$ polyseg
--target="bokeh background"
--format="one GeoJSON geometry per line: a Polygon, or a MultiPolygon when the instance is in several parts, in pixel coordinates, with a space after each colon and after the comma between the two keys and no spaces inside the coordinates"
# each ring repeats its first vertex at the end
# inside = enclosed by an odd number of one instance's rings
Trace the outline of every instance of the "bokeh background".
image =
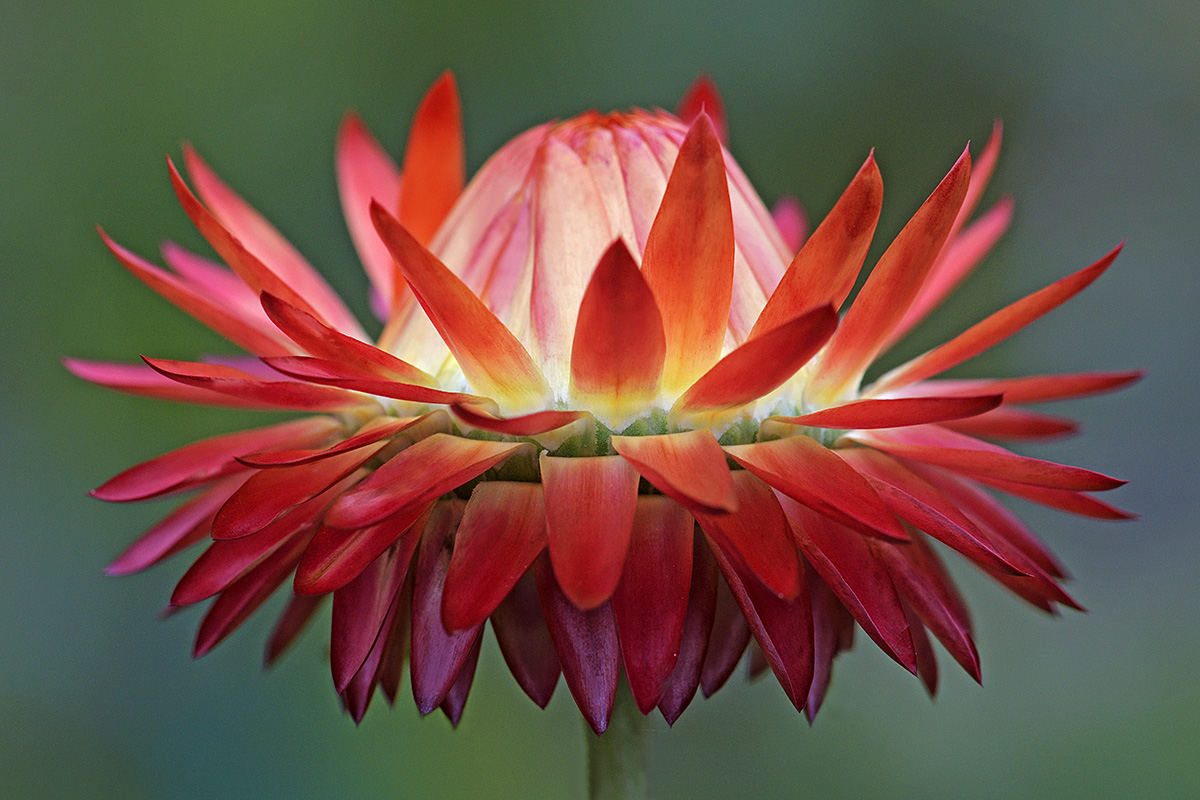
{"type": "Polygon", "coordinates": [[[711,701],[695,703],[671,732],[659,721],[651,740],[655,797],[1193,798],[1200,782],[1200,553],[1196,478],[1200,281],[1200,6],[1190,0],[1098,3],[644,2],[208,2],[5,0],[0,4],[0,442],[0,796],[8,798],[555,798],[583,794],[583,726],[563,686],[545,713],[534,708],[508,678],[490,635],[461,727],[378,702],[359,729],[338,711],[320,632],[309,634],[272,674],[259,669],[266,614],[198,663],[188,656],[198,612],[157,620],[183,563],[120,580],[103,578],[101,568],[165,508],[104,506],[84,493],[123,467],[199,437],[236,429],[262,417],[118,396],[71,379],[58,364],[61,354],[125,360],[143,353],[183,359],[229,347],[130,278],[102,249],[94,224],[148,256],[164,237],[203,247],[173,199],[162,157],[188,139],[365,313],[365,286],[338,211],[331,151],[340,114],[355,107],[396,156],[421,92],[445,67],[456,70],[464,99],[470,168],[525,126],[592,107],[671,106],[698,72],[712,73],[726,96],[734,152],[768,202],[789,191],[819,220],[873,146],[888,184],[880,242],[897,231],[971,138],[981,145],[995,116],[1005,119],[1005,152],[989,196],[1015,195],[1017,219],[1005,242],[959,296],[899,348],[892,361],[919,351],[1006,303],[1096,259],[1123,237],[1130,242],[1114,268],[1084,295],[959,374],[1010,374],[1145,367],[1149,377],[1132,390],[1059,407],[1086,420],[1085,436],[1030,451],[1132,479],[1114,498],[1143,516],[1137,523],[1101,524],[1027,506],[1019,510],[1053,544],[1077,577],[1072,589],[1091,613],[1050,620],[964,569],[958,571],[975,612],[986,685],[981,690],[945,659],[942,693],[930,703],[916,682],[865,641],[838,663],[831,697],[811,730],[772,681],[735,681],[711,701]]]}

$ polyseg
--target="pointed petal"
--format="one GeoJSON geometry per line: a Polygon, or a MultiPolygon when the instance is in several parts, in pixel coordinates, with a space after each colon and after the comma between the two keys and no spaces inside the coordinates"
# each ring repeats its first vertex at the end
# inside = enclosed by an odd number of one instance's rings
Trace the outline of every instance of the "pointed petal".
{"type": "Polygon", "coordinates": [[[488,481],[476,485],[456,534],[445,580],[442,607],[442,619],[447,630],[454,631],[475,627],[489,616],[527,570],[534,559],[546,547],[546,523],[542,488],[536,483],[488,481]]]}
{"type": "Polygon", "coordinates": [[[666,349],[662,319],[653,295],[623,240],[617,240],[609,247],[595,268],[580,305],[571,354],[571,396],[588,408],[599,407],[602,414],[618,418],[637,413],[654,400],[657,395],[666,349]]]}
{"type": "Polygon", "coordinates": [[[1005,492],[1039,504],[1084,516],[1100,519],[1120,520],[1135,519],[1136,515],[1116,507],[1089,495],[1074,491],[1044,488],[998,480],[979,478],[980,482],[1005,492]]]}
{"type": "Polygon", "coordinates": [[[902,606],[909,623],[909,631],[912,639],[917,667],[917,674],[931,699],[936,696],[939,675],[936,657],[929,637],[920,617],[908,602],[902,602],[902,606]]]}
{"type": "Polygon", "coordinates": [[[373,561],[353,580],[333,593],[330,647],[330,660],[335,689],[340,693],[344,692],[355,675],[365,663],[379,637],[389,635],[384,626],[390,610],[395,603],[408,571],[413,549],[396,544],[391,547],[373,561]]]}
{"type": "Polygon", "coordinates": [[[387,622],[385,620],[385,631],[380,634],[387,633],[387,641],[378,672],[379,685],[390,705],[394,705],[398,695],[400,682],[409,659],[411,639],[411,611],[414,580],[410,569],[396,601],[396,611],[391,624],[390,633],[386,631],[387,622]]]}
{"type": "Polygon", "coordinates": [[[882,179],[872,154],[862,166],[833,208],[796,255],[757,319],[750,335],[752,339],[815,307],[831,304],[836,308],[841,306],[854,284],[868,250],[880,213],[883,190],[882,179]]]}
{"type": "MultiPolygon", "coordinates": [[[[751,636],[749,627],[727,582],[719,578],[715,600],[714,616],[701,674],[701,689],[705,697],[710,697],[725,684],[745,652],[751,636]]],[[[715,557],[710,549],[708,555],[715,563],[715,557]]]]}
{"type": "Polygon", "coordinates": [[[800,435],[761,443],[726,447],[725,452],[737,462],[773,487],[817,511],[869,536],[881,536],[903,541],[909,539],[902,527],[863,477],[834,452],[806,436],[800,435]]]}
{"type": "Polygon", "coordinates": [[[803,207],[796,198],[787,195],[780,197],[771,210],[771,216],[781,236],[791,253],[796,253],[801,249],[807,238],[808,230],[808,221],[803,207]]]}
{"type": "Polygon", "coordinates": [[[737,511],[718,515],[696,512],[697,521],[706,534],[714,539],[727,556],[738,563],[739,569],[752,575],[774,593],[785,599],[795,598],[801,588],[800,566],[788,523],[770,487],[746,469],[732,472],[737,511]]]}
{"type": "Polygon", "coordinates": [[[806,717],[811,725],[823,703],[831,680],[833,661],[840,652],[849,646],[844,641],[847,630],[853,631],[854,622],[853,617],[840,602],[835,594],[811,566],[806,563],[806,575],[809,587],[814,626],[814,675],[804,710],[806,717]]]}
{"type": "Polygon", "coordinates": [[[392,544],[397,544],[402,554],[406,551],[410,554],[419,541],[433,503],[405,508],[380,522],[361,530],[346,530],[324,526],[317,531],[298,566],[293,588],[299,594],[322,594],[335,591],[356,578],[363,570],[392,544]]]}
{"type": "Polygon", "coordinates": [[[974,475],[1049,488],[1088,491],[1105,491],[1124,485],[1123,481],[1085,469],[1018,455],[1002,448],[937,426],[921,426],[912,428],[853,432],[848,436],[862,443],[907,459],[941,466],[969,476],[974,475]]]}
{"type": "Polygon", "coordinates": [[[202,540],[208,538],[216,511],[243,483],[246,476],[236,475],[225,479],[183,504],[169,515],[152,526],[106,567],[105,573],[109,575],[127,575],[152,566],[185,548],[202,540]]]}
{"type": "Polygon", "coordinates": [[[270,409],[279,407],[273,403],[254,398],[233,396],[196,385],[186,385],[167,377],[143,363],[133,364],[93,361],[64,357],[63,362],[66,369],[76,376],[86,381],[131,394],[179,402],[186,402],[212,406],[260,409],[270,409]]]}
{"type": "Polygon", "coordinates": [[[607,603],[588,611],[578,609],[562,591],[555,579],[548,555],[544,555],[535,562],[533,570],[547,626],[554,645],[569,689],[586,721],[598,736],[606,729],[611,715],[621,668],[620,646],[611,606],[607,603]]]}
{"type": "Polygon", "coordinates": [[[827,429],[875,429],[927,424],[970,417],[984,413],[999,406],[1003,399],[1002,394],[954,397],[932,397],[858,400],[796,417],[777,417],[773,419],[794,424],[827,429]]]}
{"type": "Polygon", "coordinates": [[[539,458],[545,499],[546,523],[550,557],[558,584],[572,603],[584,610],[595,608],[610,597],[620,578],[634,521],[638,490],[639,476],[621,456],[558,458],[544,454],[539,458]]]}
{"type": "Polygon", "coordinates": [[[718,575],[718,567],[702,536],[693,533],[692,566],[686,612],[678,655],[674,669],[665,684],[659,702],[659,708],[668,724],[672,726],[692,700],[699,686],[715,615],[718,575]]]}
{"type": "Polygon", "coordinates": [[[723,451],[710,430],[704,428],[680,433],[646,436],[612,436],[611,443],[613,448],[655,487],[693,511],[720,513],[734,511],[737,507],[733,484],[723,451]]]}
{"type": "Polygon", "coordinates": [[[915,674],[917,669],[915,654],[906,616],[888,573],[873,555],[869,540],[781,494],[780,501],[793,526],[793,531],[803,554],[867,633],[890,657],[915,674]]]}
{"type": "Polygon", "coordinates": [[[511,405],[518,411],[546,405],[551,393],[541,372],[517,339],[466,285],[432,254],[417,242],[407,230],[376,203],[372,207],[372,218],[380,235],[397,261],[403,275],[413,289],[426,313],[454,355],[472,387],[481,393],[511,405]]]}
{"type": "Polygon", "coordinates": [[[376,417],[365,424],[353,435],[323,449],[299,449],[259,451],[237,457],[237,461],[247,466],[258,468],[267,468],[297,466],[312,463],[378,443],[391,438],[403,431],[428,419],[430,415],[420,417],[408,418],[376,417]]]}
{"type": "Polygon", "coordinates": [[[638,499],[633,531],[623,573],[612,599],[612,609],[619,637],[625,671],[634,698],[643,714],[649,714],[658,703],[678,657],[687,610],[692,571],[693,520],[686,510],[669,498],[662,496],[643,496],[638,499]]]}
{"type": "Polygon", "coordinates": [[[454,500],[437,503],[423,534],[416,567],[412,610],[411,678],[414,698],[421,715],[429,714],[441,703],[452,686],[482,631],[482,622],[469,629],[448,633],[442,622],[442,598],[450,554],[447,540],[455,531],[462,517],[465,502],[454,500]]]}
{"type": "Polygon", "coordinates": [[[1123,242],[1097,262],[1015,302],[988,317],[948,342],[933,349],[884,375],[871,387],[870,392],[874,394],[929,378],[964,362],[1010,336],[1071,298],[1088,286],[1108,268],[1123,247],[1123,242]]]}
{"type": "Polygon", "coordinates": [[[465,180],[465,157],[459,96],[453,74],[448,71],[440,76],[423,98],[414,116],[407,141],[402,171],[403,181],[399,199],[398,218],[423,245],[427,246],[462,191],[465,180]]]}
{"type": "Polygon", "coordinates": [[[491,615],[491,623],[503,657],[517,683],[540,708],[545,708],[553,694],[561,671],[557,655],[544,618],[532,572],[528,571],[518,581],[512,590],[491,615]]]}
{"type": "Polygon", "coordinates": [[[269,407],[308,411],[335,411],[370,402],[369,398],[336,388],[289,381],[266,381],[234,368],[201,363],[149,358],[143,356],[143,360],[158,373],[174,381],[191,386],[233,396],[239,400],[261,407],[269,407]]]}
{"type": "Polygon", "coordinates": [[[482,403],[487,402],[485,398],[470,394],[448,392],[418,384],[408,383],[381,377],[374,373],[357,369],[343,362],[311,357],[298,356],[294,357],[263,358],[263,362],[276,371],[290,377],[309,383],[349,390],[423,404],[482,403]]]}
{"type": "Polygon", "coordinates": [[[361,723],[382,677],[383,667],[394,646],[394,639],[404,639],[395,622],[403,616],[400,606],[402,597],[398,594],[394,599],[385,618],[380,635],[375,640],[366,659],[340,695],[344,706],[356,724],[361,723]]]}
{"type": "Polygon", "coordinates": [[[728,132],[724,106],[716,85],[711,76],[702,73],[691,85],[680,101],[675,115],[686,124],[690,126],[703,114],[708,116],[721,143],[728,144],[728,132]]]}
{"type": "Polygon", "coordinates": [[[946,240],[966,193],[971,169],[969,152],[965,151],[950,171],[880,258],[826,350],[816,380],[822,392],[832,397],[840,396],[848,386],[857,384],[866,368],[880,351],[892,330],[899,322],[915,297],[946,240]]]}
{"type": "Polygon", "coordinates": [[[447,717],[453,727],[457,727],[460,721],[468,697],[475,673],[482,644],[482,636],[476,638],[475,645],[469,653],[454,682],[439,707],[447,717]]]}
{"type": "Polygon", "coordinates": [[[675,403],[671,413],[682,415],[721,411],[740,407],[773,391],[794,375],[828,340],[837,327],[838,317],[832,306],[826,305],[812,310],[775,328],[749,340],[725,356],[698,379],[675,403]]]}
{"type": "Polygon", "coordinates": [[[283,612],[276,623],[268,640],[264,657],[264,666],[271,667],[290,647],[307,627],[325,600],[325,595],[299,595],[293,594],[283,612]]]}
{"type": "Polygon", "coordinates": [[[470,440],[441,433],[437,433],[414,444],[393,457],[361,483],[340,497],[331,507],[325,519],[328,526],[342,528],[360,528],[380,521],[404,508],[424,505],[467,482],[512,456],[520,449],[530,449],[528,444],[470,440]]]}
{"type": "Polygon", "coordinates": [[[1141,379],[1145,374],[1140,369],[1131,371],[1084,373],[1030,376],[1003,379],[961,380],[935,380],[913,384],[904,388],[901,393],[915,395],[983,394],[1002,393],[1007,404],[1035,403],[1080,397],[1119,389],[1141,379]]]}
{"type": "Polygon", "coordinates": [[[193,443],[137,465],[113,477],[90,494],[97,499],[116,502],[141,500],[205,483],[245,469],[236,461],[237,456],[279,446],[302,446],[326,441],[340,429],[340,423],[328,417],[320,416],[291,421],[277,425],[213,437],[193,443]]]}
{"type": "Polygon", "coordinates": [[[1076,433],[1080,428],[1074,420],[1006,405],[974,417],[942,422],[943,426],[957,432],[977,437],[996,440],[1042,440],[1062,437],[1076,433]]]}
{"type": "Polygon", "coordinates": [[[734,250],[732,215],[720,143],[710,119],[702,113],[694,122],[682,144],[643,252],[642,270],[662,315],[667,350],[662,383],[667,395],[679,394],[717,361],[724,342],[732,293],[734,250]]]}
{"type": "Polygon", "coordinates": [[[505,435],[521,437],[536,436],[564,427],[586,416],[588,412],[550,410],[515,416],[497,417],[490,414],[482,407],[463,404],[455,404],[450,407],[454,415],[470,426],[505,435]]]}
{"type": "Polygon", "coordinates": [[[372,200],[377,200],[391,211],[396,211],[392,204],[399,198],[401,181],[399,171],[392,160],[367,130],[358,115],[349,112],[344,118],[338,133],[336,167],[340,199],[351,237],[373,288],[384,304],[389,317],[395,303],[395,291],[407,289],[396,274],[394,261],[372,225],[369,209],[372,200]]]}

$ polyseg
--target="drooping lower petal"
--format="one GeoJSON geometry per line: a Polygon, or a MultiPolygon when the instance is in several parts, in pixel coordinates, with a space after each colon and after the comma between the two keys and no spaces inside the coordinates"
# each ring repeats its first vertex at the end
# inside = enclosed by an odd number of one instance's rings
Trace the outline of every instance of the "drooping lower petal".
{"type": "Polygon", "coordinates": [[[694,534],[692,554],[692,568],[687,598],[687,609],[682,631],[679,651],[673,671],[664,685],[658,706],[669,726],[673,725],[694,697],[700,683],[715,615],[718,578],[717,564],[702,536],[694,534]]]}
{"type": "Polygon", "coordinates": [[[394,543],[411,553],[418,543],[433,505],[429,503],[405,508],[379,522],[359,530],[347,530],[324,525],[317,531],[297,568],[294,585],[295,592],[303,594],[322,594],[335,591],[356,578],[369,564],[394,543]]]}
{"type": "Polygon", "coordinates": [[[325,600],[326,595],[303,595],[293,594],[281,615],[279,617],[268,639],[264,655],[264,666],[271,667],[290,647],[306,628],[325,600]]]}
{"type": "Polygon", "coordinates": [[[396,544],[379,556],[353,580],[333,593],[330,645],[330,659],[335,689],[342,694],[367,659],[378,637],[387,635],[384,628],[390,610],[396,602],[408,571],[413,549],[396,544]]]}
{"type": "Polygon", "coordinates": [[[490,616],[492,627],[503,657],[517,683],[540,708],[545,708],[554,693],[561,670],[555,648],[545,621],[532,571],[527,571],[490,616]]]}

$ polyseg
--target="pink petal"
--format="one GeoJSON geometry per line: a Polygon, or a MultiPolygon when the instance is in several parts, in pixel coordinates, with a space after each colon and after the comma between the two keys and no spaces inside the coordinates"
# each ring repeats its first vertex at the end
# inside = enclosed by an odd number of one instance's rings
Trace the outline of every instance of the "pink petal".
{"type": "Polygon", "coordinates": [[[544,454],[539,459],[545,497],[546,525],[550,557],[559,587],[576,606],[585,610],[597,607],[610,597],[620,579],[633,526],[638,495],[639,476],[621,456],[582,457],[554,457],[544,454]]]}
{"type": "Polygon", "coordinates": [[[377,202],[372,207],[372,218],[380,235],[396,259],[402,273],[413,289],[426,313],[450,349],[473,388],[483,394],[511,404],[518,410],[545,406],[550,396],[550,390],[541,372],[517,339],[466,285],[423,246],[377,202]]]}
{"type": "Polygon", "coordinates": [[[715,560],[701,536],[695,533],[692,554],[692,568],[688,593],[686,615],[683,626],[678,656],[673,671],[664,686],[659,702],[659,708],[668,724],[672,726],[692,700],[699,686],[715,615],[718,577],[718,569],[715,560]]]}
{"type": "Polygon", "coordinates": [[[487,619],[530,566],[534,559],[546,546],[546,519],[542,489],[537,483],[487,481],[476,485],[456,534],[445,580],[442,608],[443,623],[449,632],[475,627],[487,619]]]}
{"type": "Polygon", "coordinates": [[[808,220],[803,208],[797,199],[791,196],[781,196],[771,210],[771,216],[781,236],[791,253],[797,253],[802,247],[807,237],[808,231],[808,220]]]}
{"type": "Polygon", "coordinates": [[[737,507],[733,484],[723,451],[710,430],[698,429],[691,431],[664,435],[611,437],[612,447],[655,487],[693,511],[720,513],[734,511],[737,507]]]}
{"type": "Polygon", "coordinates": [[[641,268],[662,315],[667,350],[662,385],[670,396],[683,391],[717,361],[724,342],[732,293],[734,250],[733,225],[724,164],[716,132],[709,118],[702,113],[692,125],[679,151],[659,210],[645,246],[641,268]]]}
{"type": "Polygon", "coordinates": [[[235,368],[200,363],[148,358],[143,356],[143,360],[155,371],[172,380],[190,386],[233,396],[239,400],[260,407],[269,407],[309,411],[337,411],[371,402],[368,398],[335,388],[290,381],[265,381],[235,368]]]}
{"type": "Polygon", "coordinates": [[[278,408],[276,404],[255,398],[237,397],[198,386],[186,385],[167,377],[145,364],[128,364],[92,361],[64,357],[63,364],[72,374],[86,381],[131,394],[174,401],[216,406],[258,409],[269,409],[278,408]]]}
{"type": "Polygon", "coordinates": [[[383,627],[390,610],[396,602],[408,571],[413,548],[393,545],[373,561],[354,579],[333,593],[330,651],[331,668],[335,687],[339,694],[345,691],[350,682],[366,661],[377,639],[388,634],[383,627]]]}
{"type": "Polygon", "coordinates": [[[773,391],[794,375],[825,343],[837,328],[838,318],[834,307],[827,305],[812,310],[775,328],[747,341],[722,358],[685,391],[672,408],[672,413],[685,415],[738,408],[773,391]]]}
{"type": "Polygon", "coordinates": [[[799,562],[788,523],[770,487],[746,469],[732,472],[737,511],[718,515],[696,512],[697,520],[704,532],[714,539],[728,557],[737,562],[740,570],[752,575],[784,600],[796,597],[802,587],[799,562]]]}
{"type": "Polygon", "coordinates": [[[690,86],[680,101],[675,115],[685,123],[690,126],[703,114],[708,116],[719,140],[724,144],[728,144],[728,132],[724,105],[715,83],[709,75],[701,74],[690,86]]]}
{"type": "Polygon", "coordinates": [[[995,408],[1003,401],[1003,395],[991,395],[956,397],[932,397],[858,400],[796,417],[778,417],[773,419],[793,424],[830,429],[876,429],[928,424],[978,415],[995,408]]]}
{"type": "Polygon", "coordinates": [[[423,98],[416,112],[410,129],[402,168],[403,183],[399,199],[398,218],[423,245],[427,246],[462,191],[465,180],[465,157],[459,97],[453,74],[448,71],[440,76],[423,98]]]}
{"type": "Polygon", "coordinates": [[[840,307],[849,293],[861,268],[871,241],[881,209],[883,186],[878,168],[871,154],[833,208],[794,258],[757,319],[751,332],[751,338],[773,329],[810,309],[828,304],[840,307]]]}
{"type": "Polygon", "coordinates": [[[586,721],[596,734],[600,735],[607,727],[611,714],[621,668],[620,645],[611,606],[607,603],[587,611],[580,610],[564,594],[555,579],[548,555],[544,555],[535,562],[533,570],[546,623],[553,642],[569,689],[586,721]]]}
{"type": "Polygon", "coordinates": [[[934,376],[975,356],[1008,337],[1073,297],[1089,285],[1109,267],[1123,247],[1123,242],[1097,262],[1015,302],[988,317],[948,342],[933,349],[884,375],[870,389],[871,393],[876,394],[934,376]]]}
{"type": "Polygon", "coordinates": [[[517,683],[540,708],[545,708],[554,693],[561,670],[556,652],[542,612],[532,571],[527,571],[491,615],[491,623],[503,657],[517,683]]]}
{"type": "Polygon", "coordinates": [[[726,447],[725,452],[738,463],[778,490],[821,513],[869,536],[882,536],[903,541],[909,539],[902,527],[864,478],[834,452],[806,436],[800,435],[761,443],[726,447]]]}
{"type": "Polygon", "coordinates": [[[688,595],[692,572],[693,520],[686,510],[665,496],[641,496],[638,500],[632,536],[622,576],[612,599],[612,608],[620,641],[626,675],[634,698],[643,714],[649,714],[658,703],[678,657],[688,605],[688,595]]]}
{"type": "Polygon", "coordinates": [[[900,321],[915,297],[948,236],[967,189],[971,168],[969,151],[965,151],[947,175],[888,248],[875,266],[824,354],[820,370],[815,377],[816,385],[826,394],[837,397],[849,386],[857,384],[866,368],[881,350],[893,329],[900,321]]]}

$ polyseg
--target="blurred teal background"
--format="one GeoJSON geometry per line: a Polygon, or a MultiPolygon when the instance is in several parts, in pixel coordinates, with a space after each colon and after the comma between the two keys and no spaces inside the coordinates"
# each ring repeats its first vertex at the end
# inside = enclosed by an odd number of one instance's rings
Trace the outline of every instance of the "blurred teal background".
{"type": "Polygon", "coordinates": [[[1146,367],[1150,376],[1130,391],[1058,407],[1085,420],[1085,436],[1027,451],[1130,478],[1115,500],[1143,515],[1139,523],[1103,524],[1030,507],[1019,509],[1075,572],[1074,592],[1091,613],[1047,619],[966,570],[958,570],[976,618],[986,686],[980,689],[948,662],[936,702],[865,640],[838,664],[831,697],[811,730],[773,682],[734,681],[711,701],[695,703],[671,732],[659,722],[651,743],[655,797],[1193,798],[1200,782],[1200,604],[1196,474],[1200,280],[1200,5],[1188,0],[1130,3],[954,2],[718,3],[412,2],[72,2],[5,0],[0,5],[0,257],[2,261],[0,627],[0,798],[558,798],[583,794],[582,725],[563,685],[544,713],[519,694],[490,639],[459,731],[437,714],[421,721],[408,701],[389,711],[379,699],[359,729],[338,711],[319,630],[306,637],[273,674],[259,669],[266,614],[198,663],[189,656],[197,612],[158,621],[182,561],[121,581],[102,577],[101,568],[165,508],[102,505],[84,493],[124,467],[200,436],[236,429],[262,417],[119,396],[71,379],[57,363],[62,354],[133,361],[139,353],[182,359],[229,347],[141,286],[107,255],[92,229],[98,222],[131,249],[151,256],[164,237],[201,247],[173,198],[162,157],[187,139],[298,245],[360,312],[366,289],[340,218],[331,159],[336,125],[346,108],[356,108],[396,156],[419,95],[445,67],[456,70],[464,99],[470,168],[525,126],[592,107],[672,106],[698,72],[712,73],[726,98],[734,152],[767,201],[794,192],[818,221],[873,146],[888,185],[880,241],[895,233],[971,138],[981,145],[996,115],[1005,119],[1005,151],[989,197],[1016,196],[1015,226],[979,275],[891,360],[920,351],[1005,303],[1089,263],[1128,236],[1118,264],[1084,295],[960,373],[981,375],[1146,367]]]}

